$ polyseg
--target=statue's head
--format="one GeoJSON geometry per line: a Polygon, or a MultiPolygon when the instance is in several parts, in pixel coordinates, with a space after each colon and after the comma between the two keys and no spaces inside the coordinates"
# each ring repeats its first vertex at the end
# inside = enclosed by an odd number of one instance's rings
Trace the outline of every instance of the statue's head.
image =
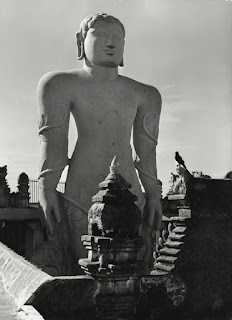
{"type": "Polygon", "coordinates": [[[98,13],[87,17],[83,20],[80,26],[80,30],[76,34],[77,39],[78,55],[78,59],[80,60],[84,58],[92,64],[105,66],[112,67],[123,66],[123,55],[124,47],[125,29],[122,23],[116,18],[110,15],[103,13],[98,13]]]}

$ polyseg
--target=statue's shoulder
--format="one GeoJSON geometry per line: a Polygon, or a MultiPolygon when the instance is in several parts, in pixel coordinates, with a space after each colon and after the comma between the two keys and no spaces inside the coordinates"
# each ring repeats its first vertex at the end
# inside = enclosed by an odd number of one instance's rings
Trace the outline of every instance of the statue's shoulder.
{"type": "Polygon", "coordinates": [[[136,97],[137,95],[138,107],[144,112],[156,112],[158,115],[161,111],[161,107],[162,101],[160,92],[153,86],[145,84],[129,78],[123,77],[123,81],[126,81],[128,84],[127,88],[128,87],[132,88],[133,93],[136,97]]]}
{"type": "Polygon", "coordinates": [[[81,74],[81,70],[70,70],[68,71],[61,71],[49,72],[44,75],[40,80],[38,86],[38,90],[47,91],[48,91],[52,93],[55,91],[59,91],[58,92],[62,89],[62,91],[65,91],[65,89],[69,89],[71,88],[73,83],[75,82],[76,83],[81,80],[82,76],[81,74]]]}
{"type": "Polygon", "coordinates": [[[160,92],[153,86],[142,83],[135,80],[134,79],[123,76],[121,76],[123,82],[124,82],[131,86],[132,90],[134,90],[140,97],[144,99],[152,97],[158,100],[162,99],[161,98],[160,92]]]}
{"type": "Polygon", "coordinates": [[[138,91],[143,99],[151,99],[149,98],[157,99],[161,99],[161,97],[160,93],[157,88],[154,87],[154,86],[138,82],[137,83],[137,87],[138,91]]]}

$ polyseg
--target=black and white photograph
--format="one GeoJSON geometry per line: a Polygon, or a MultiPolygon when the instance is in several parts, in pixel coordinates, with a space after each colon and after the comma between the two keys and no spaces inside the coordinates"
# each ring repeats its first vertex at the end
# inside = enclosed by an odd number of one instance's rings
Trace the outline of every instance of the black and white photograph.
{"type": "Polygon", "coordinates": [[[232,0],[0,0],[0,58],[1,64],[0,85],[0,320],[232,320],[232,0]]]}

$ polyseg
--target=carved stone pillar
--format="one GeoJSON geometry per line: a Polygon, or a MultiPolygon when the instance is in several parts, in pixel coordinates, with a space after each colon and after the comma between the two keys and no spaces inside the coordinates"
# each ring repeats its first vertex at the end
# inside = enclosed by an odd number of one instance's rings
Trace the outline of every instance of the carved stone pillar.
{"type": "Polygon", "coordinates": [[[85,273],[94,277],[98,282],[98,289],[95,296],[96,309],[97,317],[102,320],[107,319],[134,319],[135,315],[135,308],[139,293],[139,279],[143,266],[142,262],[138,260],[138,253],[143,244],[142,238],[138,236],[138,231],[141,220],[141,213],[138,207],[134,203],[136,197],[128,189],[131,187],[118,172],[118,166],[115,157],[110,167],[110,173],[103,182],[99,184],[100,191],[92,198],[94,203],[90,209],[88,214],[89,226],[88,235],[84,235],[82,238],[83,243],[88,251],[88,258],[79,260],[80,266],[84,269],[85,273]]]}
{"type": "Polygon", "coordinates": [[[24,208],[29,207],[29,198],[30,198],[28,190],[29,190],[29,180],[28,176],[24,173],[21,173],[18,179],[18,191],[19,189],[18,196],[18,206],[24,208]]]}

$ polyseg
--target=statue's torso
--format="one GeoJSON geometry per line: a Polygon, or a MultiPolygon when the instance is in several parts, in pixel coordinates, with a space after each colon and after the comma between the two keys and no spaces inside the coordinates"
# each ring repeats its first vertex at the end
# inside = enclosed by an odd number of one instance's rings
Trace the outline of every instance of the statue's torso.
{"type": "Polygon", "coordinates": [[[142,198],[141,190],[133,163],[131,146],[130,145],[131,131],[136,114],[138,103],[138,99],[135,88],[135,84],[132,80],[122,77],[117,78],[116,80],[100,82],[80,77],[73,76],[71,83],[71,109],[77,126],[78,138],[75,149],[72,156],[66,186],[66,193],[80,202],[88,208],[91,204],[91,198],[98,190],[98,184],[103,181],[109,172],[109,165],[116,154],[120,164],[120,173],[124,176],[126,180],[132,184],[132,192],[136,193],[139,198],[142,198]]]}

